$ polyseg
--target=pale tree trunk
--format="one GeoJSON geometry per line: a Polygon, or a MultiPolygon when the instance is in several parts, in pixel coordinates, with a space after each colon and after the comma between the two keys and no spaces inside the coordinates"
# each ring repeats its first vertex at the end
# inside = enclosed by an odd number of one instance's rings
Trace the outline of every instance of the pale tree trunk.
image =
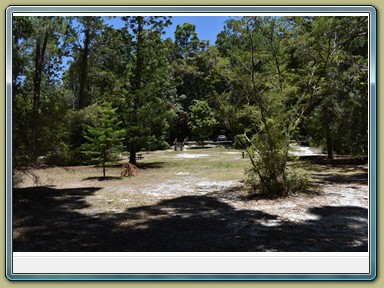
{"type": "Polygon", "coordinates": [[[89,101],[86,86],[87,88],[88,74],[88,58],[89,54],[90,36],[89,34],[90,32],[88,28],[86,31],[85,29],[84,47],[82,51],[81,58],[81,63],[80,78],[79,97],[78,104],[78,108],[81,109],[87,106],[89,101]]]}

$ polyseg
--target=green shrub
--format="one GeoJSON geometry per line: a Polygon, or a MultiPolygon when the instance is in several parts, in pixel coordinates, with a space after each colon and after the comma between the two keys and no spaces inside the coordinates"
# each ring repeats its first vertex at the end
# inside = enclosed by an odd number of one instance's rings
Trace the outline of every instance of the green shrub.
{"type": "Polygon", "coordinates": [[[57,146],[55,150],[55,151],[48,153],[47,157],[46,158],[45,163],[49,165],[66,166],[72,164],[74,161],[74,156],[70,148],[66,143],[62,142],[59,142],[57,146]]]}
{"type": "Polygon", "coordinates": [[[288,169],[287,178],[287,186],[289,193],[295,194],[296,193],[303,193],[311,191],[315,187],[313,182],[308,172],[300,168],[296,168],[294,169],[288,169]]]}
{"type": "Polygon", "coordinates": [[[246,170],[246,186],[248,187],[251,194],[261,195],[266,194],[278,196],[286,196],[290,194],[306,193],[314,190],[315,186],[309,174],[304,170],[300,168],[287,168],[280,181],[276,181],[273,177],[260,178],[259,173],[261,172],[256,170],[254,166],[246,170]]]}

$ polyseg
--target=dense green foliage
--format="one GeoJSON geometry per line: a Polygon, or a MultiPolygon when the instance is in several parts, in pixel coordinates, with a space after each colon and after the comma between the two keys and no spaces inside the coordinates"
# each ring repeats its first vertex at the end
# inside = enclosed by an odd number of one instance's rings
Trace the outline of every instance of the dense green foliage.
{"type": "Polygon", "coordinates": [[[367,156],[368,149],[368,26],[366,17],[236,17],[227,20],[214,45],[205,40],[200,40],[194,25],[185,23],[176,27],[174,38],[164,39],[163,33],[171,23],[170,17],[150,16],[114,17],[123,24],[117,28],[111,25],[110,17],[26,17],[16,16],[13,22],[12,102],[13,106],[13,162],[15,169],[34,163],[39,156],[47,156],[48,164],[65,165],[82,164],[88,160],[82,149],[91,142],[88,151],[97,152],[102,165],[109,161],[110,154],[100,148],[110,145],[103,141],[116,136],[125,152],[129,152],[131,164],[136,162],[136,151],[168,148],[175,138],[182,139],[187,137],[198,141],[224,134],[232,139],[237,139],[237,145],[248,152],[251,165],[248,174],[252,188],[259,193],[270,193],[284,195],[294,190],[305,190],[305,181],[287,165],[289,146],[292,140],[305,139],[312,145],[322,146],[330,159],[336,154],[367,156]],[[110,102],[101,111],[96,103],[110,102]],[[123,128],[125,135],[119,136],[123,128]]]}
{"type": "Polygon", "coordinates": [[[216,125],[216,121],[207,102],[205,101],[199,101],[191,108],[191,115],[189,125],[193,136],[196,140],[202,144],[204,144],[204,140],[212,134],[213,129],[216,125]]]}

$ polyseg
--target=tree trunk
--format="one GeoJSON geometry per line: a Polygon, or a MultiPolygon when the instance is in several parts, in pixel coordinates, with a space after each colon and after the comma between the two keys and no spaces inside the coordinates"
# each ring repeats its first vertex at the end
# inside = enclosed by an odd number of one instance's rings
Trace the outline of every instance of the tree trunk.
{"type": "MultiPolygon", "coordinates": [[[[134,92],[133,111],[133,121],[132,125],[138,128],[138,124],[139,118],[138,120],[139,100],[139,92],[141,88],[143,63],[143,56],[141,51],[143,40],[143,34],[142,36],[144,26],[143,17],[138,17],[137,39],[136,50],[136,62],[134,79],[133,88],[134,92]]],[[[130,163],[136,166],[136,144],[130,139],[130,163]]],[[[140,133],[140,130],[135,132],[140,133]]]]}
{"type": "Polygon", "coordinates": [[[85,29],[84,47],[81,56],[81,63],[80,78],[79,97],[78,108],[81,109],[85,107],[89,104],[87,92],[88,92],[86,88],[88,79],[88,57],[89,53],[90,37],[89,33],[90,33],[89,29],[85,29]]]}
{"type": "MultiPolygon", "coordinates": [[[[20,70],[19,66],[14,64],[16,62],[14,61],[13,60],[12,75],[12,100],[13,108],[14,110],[16,106],[17,88],[17,79],[19,75],[20,71],[20,70]]],[[[15,33],[14,32],[13,39],[13,52],[15,56],[18,52],[18,46],[19,36],[15,33]]]]}
{"type": "Polygon", "coordinates": [[[326,127],[326,137],[327,151],[328,159],[332,160],[333,159],[334,159],[333,142],[333,138],[332,136],[330,126],[326,127]]]}
{"type": "Polygon", "coordinates": [[[329,111],[325,111],[325,120],[326,138],[327,151],[328,159],[332,160],[333,158],[334,160],[333,142],[333,138],[331,128],[331,119],[329,111]]]}
{"type": "Polygon", "coordinates": [[[103,179],[105,179],[106,175],[106,163],[103,159],[102,167],[103,165],[103,179]]]}
{"type": "Polygon", "coordinates": [[[37,146],[39,130],[39,119],[40,114],[39,112],[40,106],[41,86],[43,69],[44,59],[49,36],[46,30],[44,37],[44,39],[38,38],[36,42],[36,49],[35,66],[34,85],[34,89],[32,111],[31,127],[32,132],[31,147],[32,154],[35,159],[38,155],[38,151],[37,146]]]}
{"type": "Polygon", "coordinates": [[[129,162],[134,165],[136,165],[136,152],[134,143],[130,142],[129,147],[130,151],[130,155],[129,162]]]}

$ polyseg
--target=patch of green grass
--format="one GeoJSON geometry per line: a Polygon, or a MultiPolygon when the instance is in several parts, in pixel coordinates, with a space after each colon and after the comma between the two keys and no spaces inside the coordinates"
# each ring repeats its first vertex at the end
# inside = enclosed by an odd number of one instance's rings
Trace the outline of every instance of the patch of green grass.
{"type": "Polygon", "coordinates": [[[234,167],[233,163],[219,162],[214,162],[214,164],[213,162],[211,166],[210,164],[207,168],[212,169],[227,169],[234,168],[234,167]]]}

